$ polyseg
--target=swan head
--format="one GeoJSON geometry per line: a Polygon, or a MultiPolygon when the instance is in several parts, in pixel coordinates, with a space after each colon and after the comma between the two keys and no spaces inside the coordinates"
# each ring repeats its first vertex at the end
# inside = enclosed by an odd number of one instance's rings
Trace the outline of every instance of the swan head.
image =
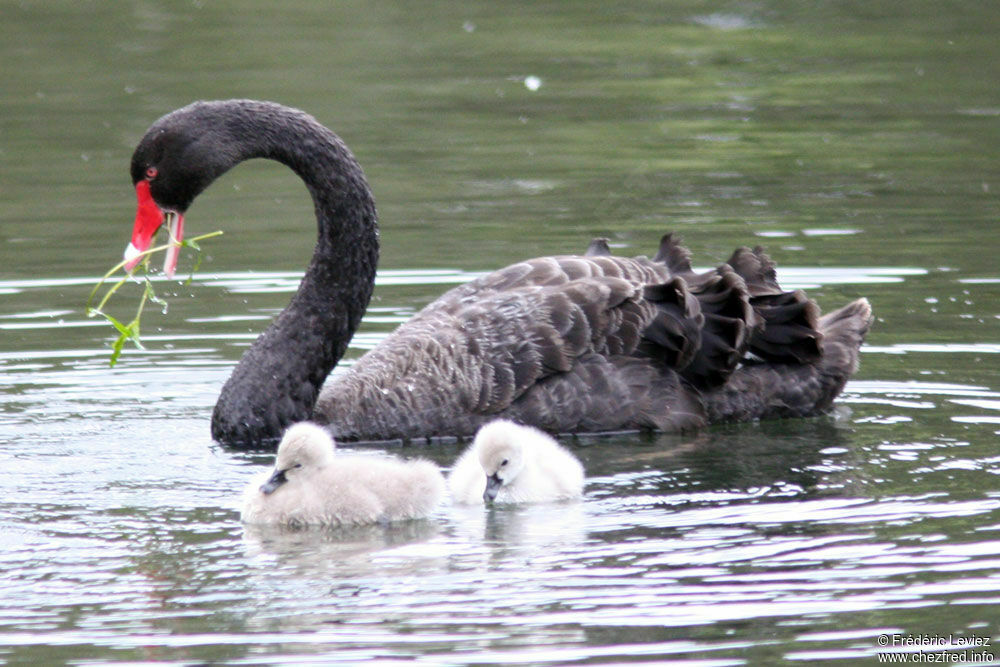
{"type": "Polygon", "coordinates": [[[284,484],[293,479],[325,466],[331,462],[334,457],[335,443],[329,433],[318,425],[308,422],[300,422],[288,428],[278,446],[273,475],[259,488],[261,492],[268,496],[284,484]]]}
{"type": "MultiPolygon", "coordinates": [[[[233,166],[240,159],[235,148],[237,141],[219,110],[224,104],[216,102],[197,102],[163,116],[152,125],[137,146],[132,157],[130,171],[138,203],[131,241],[125,251],[126,269],[130,271],[138,264],[159,228],[167,223],[172,238],[179,244],[183,236],[183,215],[195,198],[219,176],[233,166]]],[[[164,269],[168,276],[173,274],[177,254],[169,251],[164,269]]]]}
{"type": "Polygon", "coordinates": [[[474,445],[477,449],[481,465],[486,475],[486,486],[483,497],[484,503],[491,503],[503,487],[513,482],[524,468],[525,462],[524,438],[529,434],[529,428],[504,420],[497,420],[482,427],[475,436],[474,445]]]}

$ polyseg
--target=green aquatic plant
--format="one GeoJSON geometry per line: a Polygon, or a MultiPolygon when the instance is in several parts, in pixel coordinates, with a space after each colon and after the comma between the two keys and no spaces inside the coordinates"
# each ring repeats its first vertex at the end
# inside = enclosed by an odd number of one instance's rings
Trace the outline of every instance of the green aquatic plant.
{"type": "MultiPolygon", "coordinates": [[[[148,301],[160,305],[165,313],[168,303],[156,294],[149,276],[149,256],[161,251],[169,251],[178,247],[178,242],[172,238],[168,243],[145,250],[129,260],[123,260],[111,268],[96,284],[88,297],[86,304],[87,317],[103,316],[117,331],[119,335],[112,345],[112,352],[110,358],[110,367],[114,367],[122,353],[125,343],[130,340],[140,349],[145,349],[140,340],[140,324],[142,313],[148,301]],[[143,291],[134,318],[126,324],[104,310],[109,300],[130,278],[143,283],[143,291]],[[103,285],[117,272],[124,269],[127,263],[140,259],[140,264],[131,272],[126,271],[124,275],[108,288],[98,303],[94,305],[95,300],[103,285]]],[[[190,248],[196,252],[196,259],[189,275],[184,284],[190,284],[194,275],[201,263],[202,251],[198,242],[203,240],[221,235],[223,231],[216,231],[179,242],[179,247],[190,248]]]]}

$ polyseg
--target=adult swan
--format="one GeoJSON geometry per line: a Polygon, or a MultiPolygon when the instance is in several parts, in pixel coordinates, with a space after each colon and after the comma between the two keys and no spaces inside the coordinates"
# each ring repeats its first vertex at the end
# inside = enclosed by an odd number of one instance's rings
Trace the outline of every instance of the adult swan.
{"type": "Polygon", "coordinates": [[[251,158],[270,158],[286,164],[303,179],[313,199],[319,229],[315,251],[293,300],[243,356],[223,388],[212,417],[212,437],[234,447],[273,447],[288,424],[309,418],[325,424],[338,440],[380,440],[472,435],[484,422],[501,417],[556,433],[641,429],[680,430],[715,422],[818,414],[828,409],[857,365],[858,349],[871,321],[871,310],[864,298],[820,318],[818,307],[800,292],[783,292],[776,282],[773,264],[760,249],[739,248],[727,262],[702,275],[691,271],[688,252],[667,234],[653,259],[612,257],[604,240],[594,240],[584,254],[540,258],[517,263],[447,292],[398,329],[346,371],[323,383],[344,353],[371,297],[379,249],[375,204],[361,168],[342,140],[308,114],[272,102],[236,100],[192,103],[157,120],[141,140],[130,163],[139,206],[127,256],[133,266],[165,220],[179,237],[186,208],[211,182],[238,163],[251,158]]]}

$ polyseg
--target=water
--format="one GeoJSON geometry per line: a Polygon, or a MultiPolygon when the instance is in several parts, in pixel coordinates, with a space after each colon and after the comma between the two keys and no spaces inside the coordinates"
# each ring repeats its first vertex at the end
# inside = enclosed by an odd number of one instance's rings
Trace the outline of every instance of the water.
{"type": "MultiPolygon", "coordinates": [[[[989,3],[793,3],[776,0],[752,3],[439,3],[427,8],[384,2],[308,3],[0,4],[0,457],[0,660],[11,664],[184,663],[566,664],[675,661],[700,665],[873,663],[879,651],[915,652],[905,637],[953,635],[952,656],[971,640],[997,637],[1000,594],[1000,274],[997,263],[1000,124],[998,9],[989,3]],[[114,370],[108,368],[112,330],[83,312],[89,290],[127,244],[135,204],[126,169],[133,145],[154,118],[194,98],[271,98],[307,109],[346,138],[366,169],[380,208],[383,248],[376,298],[349,352],[348,364],[447,287],[519,258],[584,249],[591,236],[609,236],[617,254],[651,254],[664,230],[680,231],[699,266],[712,266],[738,245],[763,243],[780,265],[783,284],[805,288],[827,309],[867,295],[878,316],[857,373],[829,418],[716,427],[685,436],[624,434],[568,440],[589,471],[584,502],[484,511],[444,507],[427,523],[330,533],[245,530],[238,522],[237,498],[247,480],[272,462],[269,454],[228,452],[209,441],[208,419],[218,391],[241,352],[288,299],[311,249],[311,208],[301,184],[279,164],[249,163],[222,178],[189,210],[189,235],[224,229],[227,235],[205,242],[205,258],[191,281],[155,281],[169,309],[149,308],[142,318],[145,352],[129,347],[114,370]]],[[[393,449],[450,467],[459,445],[393,449]]],[[[128,320],[141,292],[129,284],[112,302],[115,315],[128,320]]]]}

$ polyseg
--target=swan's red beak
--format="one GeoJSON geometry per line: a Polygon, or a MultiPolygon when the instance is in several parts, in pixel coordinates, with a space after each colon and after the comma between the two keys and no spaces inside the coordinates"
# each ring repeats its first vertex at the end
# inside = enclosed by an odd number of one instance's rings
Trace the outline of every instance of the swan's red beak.
{"type": "Polygon", "coordinates": [[[165,211],[156,204],[151,195],[148,181],[142,180],[135,184],[138,204],[131,241],[124,252],[125,268],[130,273],[142,259],[142,253],[149,249],[153,238],[160,227],[166,222],[170,236],[170,246],[167,251],[164,266],[164,271],[168,278],[174,275],[181,242],[183,238],[183,215],[173,211],[165,211]]]}

